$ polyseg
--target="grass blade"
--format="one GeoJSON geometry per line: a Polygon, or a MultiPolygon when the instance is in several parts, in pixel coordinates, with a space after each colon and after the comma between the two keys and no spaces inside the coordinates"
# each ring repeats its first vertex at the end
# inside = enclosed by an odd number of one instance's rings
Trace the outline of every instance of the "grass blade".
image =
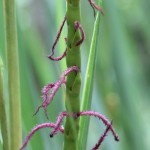
{"type": "Polygon", "coordinates": [[[2,134],[3,144],[3,150],[9,150],[9,145],[8,130],[7,118],[5,106],[4,91],[3,75],[3,63],[1,57],[0,58],[0,121],[2,134]]]}
{"type": "MultiPolygon", "coordinates": [[[[83,91],[82,102],[82,111],[85,110],[89,110],[91,107],[91,102],[93,86],[94,70],[95,66],[96,54],[96,49],[98,37],[100,21],[100,13],[98,13],[95,21],[93,33],[91,45],[90,50],[89,58],[87,68],[86,74],[84,87],[83,91]]],[[[80,126],[79,143],[79,149],[86,149],[87,138],[88,134],[89,121],[89,117],[85,118],[81,118],[80,122],[80,126]]],[[[98,5],[100,5],[101,1],[100,2],[99,0],[98,5]]]]}

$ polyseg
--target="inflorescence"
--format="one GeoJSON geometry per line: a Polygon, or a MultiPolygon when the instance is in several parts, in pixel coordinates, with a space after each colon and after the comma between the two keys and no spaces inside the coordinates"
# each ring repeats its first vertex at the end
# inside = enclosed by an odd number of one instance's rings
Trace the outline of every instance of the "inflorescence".
{"type": "Polygon", "coordinates": [[[27,146],[27,145],[31,138],[34,134],[34,133],[40,129],[45,128],[53,128],[53,130],[50,134],[51,139],[55,134],[57,134],[59,132],[64,133],[64,129],[61,125],[64,118],[64,117],[68,117],[72,116],[75,120],[76,119],[83,116],[91,116],[95,117],[99,119],[103,122],[106,127],[106,129],[102,135],[100,137],[98,141],[94,146],[92,149],[93,150],[97,150],[101,144],[104,140],[104,139],[107,135],[108,131],[112,131],[111,132],[114,137],[114,140],[117,141],[119,141],[119,139],[112,126],[112,122],[109,122],[107,118],[101,114],[93,111],[81,111],[83,112],[69,114],[68,112],[61,112],[58,117],[56,123],[45,123],[38,125],[32,129],[26,138],[21,148],[19,149],[22,150],[27,146]]]}
{"type": "Polygon", "coordinates": [[[34,114],[35,115],[38,113],[39,109],[43,107],[45,111],[46,117],[47,115],[47,108],[48,106],[52,101],[56,93],[62,84],[66,84],[66,76],[72,72],[75,71],[73,72],[78,72],[79,70],[80,69],[76,66],[71,66],[71,67],[64,71],[64,72],[61,76],[59,80],[58,80],[54,83],[51,84],[51,83],[47,85],[42,89],[42,93],[43,103],[39,106],[34,114]],[[51,94],[49,94],[49,93],[51,89],[51,94]]]}
{"type": "MultiPolygon", "coordinates": [[[[64,117],[72,117],[75,119],[76,119],[83,116],[90,116],[95,117],[102,121],[106,127],[105,131],[104,132],[100,137],[98,141],[94,146],[92,149],[93,150],[97,150],[100,146],[104,140],[107,135],[107,134],[109,131],[111,132],[113,136],[115,141],[119,141],[119,139],[117,135],[112,126],[112,122],[109,122],[109,121],[106,117],[101,114],[100,113],[89,110],[90,111],[84,111],[76,113],[72,113],[70,114],[67,112],[61,112],[58,117],[56,123],[43,123],[38,125],[33,128],[27,136],[20,150],[23,150],[27,145],[33,135],[39,130],[43,128],[51,128],[53,129],[50,135],[51,138],[56,134],[60,132],[63,134],[64,133],[64,129],[61,125],[63,121],[64,117]]],[[[35,115],[37,114],[41,107],[42,108],[43,106],[46,115],[48,119],[47,110],[48,105],[52,102],[52,101],[56,93],[63,83],[65,86],[66,82],[66,76],[73,72],[77,74],[80,70],[77,66],[72,66],[68,68],[67,68],[57,81],[53,83],[51,83],[47,85],[42,89],[42,93],[43,103],[39,106],[34,114],[35,115]]],[[[48,58],[54,61],[58,61],[64,58],[67,54],[67,47],[61,56],[54,58],[53,56],[55,51],[55,47],[59,39],[63,28],[66,21],[66,16],[65,16],[59,30],[54,43],[52,47],[52,54],[48,56],[48,58]]],[[[85,35],[82,27],[79,21],[75,21],[74,24],[75,33],[76,33],[78,29],[80,32],[81,38],[79,41],[75,42],[75,45],[71,45],[71,47],[74,46],[80,46],[83,42],[85,38],[85,35]]],[[[100,13],[104,14],[103,9],[94,2],[94,0],[88,0],[90,4],[94,11],[94,18],[96,14],[95,11],[95,9],[99,11],[100,13]]],[[[67,38],[65,38],[66,43],[67,45],[67,38]]]]}

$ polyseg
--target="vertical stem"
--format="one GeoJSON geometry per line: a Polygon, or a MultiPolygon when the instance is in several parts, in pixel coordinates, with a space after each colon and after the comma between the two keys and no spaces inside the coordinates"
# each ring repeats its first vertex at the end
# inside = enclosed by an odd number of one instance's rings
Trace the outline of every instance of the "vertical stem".
{"type": "Polygon", "coordinates": [[[21,116],[20,97],[20,93],[19,74],[19,62],[18,55],[17,36],[16,22],[15,9],[15,0],[4,0],[4,9],[5,29],[5,33],[6,39],[5,37],[6,43],[7,62],[8,70],[8,86],[9,94],[10,114],[10,146],[11,150],[18,150],[21,145],[21,137],[22,139],[21,132],[21,116]]]}
{"type": "Polygon", "coordinates": [[[7,118],[6,111],[5,107],[6,109],[5,103],[6,105],[4,97],[4,90],[3,86],[4,88],[3,81],[3,63],[1,57],[0,58],[0,120],[1,128],[3,143],[3,150],[9,150],[9,142],[8,133],[8,129],[7,118]]]}
{"type": "MultiPolygon", "coordinates": [[[[79,0],[67,0],[67,11],[66,15],[68,28],[67,45],[67,54],[66,59],[67,67],[73,66],[77,66],[79,68],[81,67],[80,48],[79,46],[74,46],[77,41],[79,41],[80,37],[79,31],[75,32],[74,23],[75,21],[79,21],[80,23],[80,5],[79,0]]],[[[79,112],[80,110],[80,91],[81,81],[80,72],[77,73],[73,72],[67,77],[66,90],[66,94],[65,103],[67,111],[71,113],[72,112],[79,112]]],[[[66,120],[65,129],[64,150],[68,150],[72,149],[73,150],[77,150],[78,133],[79,129],[79,119],[73,119],[69,117],[68,116],[66,120]]]]}

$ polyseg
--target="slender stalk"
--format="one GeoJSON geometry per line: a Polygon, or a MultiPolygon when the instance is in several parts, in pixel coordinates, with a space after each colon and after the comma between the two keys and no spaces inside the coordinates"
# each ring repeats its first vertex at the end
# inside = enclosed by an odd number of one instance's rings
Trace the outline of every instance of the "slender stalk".
{"type": "Polygon", "coordinates": [[[3,82],[3,69],[2,71],[3,67],[3,63],[1,57],[0,58],[0,121],[2,134],[3,144],[3,150],[9,150],[9,145],[8,130],[7,117],[6,113],[5,104],[4,92],[4,88],[2,87],[4,87],[3,82]]]}
{"type": "Polygon", "coordinates": [[[4,9],[5,29],[5,33],[6,39],[5,37],[6,43],[7,62],[8,70],[8,86],[9,94],[10,114],[10,146],[11,150],[18,150],[21,146],[21,141],[22,137],[21,132],[21,116],[20,97],[20,93],[19,74],[19,66],[17,38],[16,22],[15,9],[15,0],[4,0],[4,9]]]}
{"type": "MultiPolygon", "coordinates": [[[[76,42],[80,40],[80,35],[78,29],[76,32],[74,24],[76,20],[80,22],[80,5],[79,0],[67,0],[67,11],[66,16],[68,28],[67,43],[67,52],[66,59],[67,67],[73,66],[77,66],[80,70],[81,66],[80,53],[80,47],[75,45],[76,42]]],[[[66,89],[66,93],[65,102],[66,108],[69,113],[74,112],[79,112],[80,110],[80,91],[81,81],[80,72],[76,73],[72,72],[74,73],[70,73],[67,78],[66,89]]],[[[68,150],[72,149],[73,150],[77,150],[78,133],[79,129],[79,119],[72,119],[72,117],[67,117],[69,118],[66,118],[65,130],[64,141],[64,150],[68,150]]]]}

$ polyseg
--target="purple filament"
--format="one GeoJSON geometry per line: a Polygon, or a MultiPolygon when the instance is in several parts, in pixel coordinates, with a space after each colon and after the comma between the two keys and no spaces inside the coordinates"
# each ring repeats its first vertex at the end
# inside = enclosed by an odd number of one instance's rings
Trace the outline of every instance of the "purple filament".
{"type": "Polygon", "coordinates": [[[76,66],[72,66],[68,68],[67,68],[61,76],[59,80],[58,80],[54,83],[53,84],[49,84],[45,86],[44,87],[42,91],[43,97],[42,95],[43,101],[43,103],[39,106],[34,114],[35,115],[37,114],[41,107],[43,107],[45,111],[45,114],[47,114],[46,111],[49,104],[50,104],[54,97],[56,93],[62,84],[66,84],[66,80],[65,77],[73,71],[78,72],[79,70],[80,69],[76,66]],[[49,93],[52,88],[51,94],[49,94],[49,93]]]}
{"type": "Polygon", "coordinates": [[[58,61],[62,59],[66,56],[66,51],[67,51],[66,49],[60,57],[55,57],[57,58],[52,57],[52,55],[49,55],[48,58],[54,61],[58,61]]]}
{"type": "Polygon", "coordinates": [[[94,8],[98,10],[103,16],[104,14],[104,13],[103,9],[94,2],[94,0],[88,0],[90,4],[94,11],[94,18],[95,16],[95,12],[94,8]]]}
{"type": "MultiPolygon", "coordinates": [[[[43,128],[54,128],[57,126],[55,124],[51,123],[42,123],[44,124],[40,124],[33,128],[27,136],[21,148],[19,149],[22,150],[27,146],[27,145],[31,138],[34,134],[34,133],[43,128]]],[[[61,131],[59,132],[64,133],[64,128],[62,127],[59,128],[58,127],[56,133],[58,133],[58,131],[61,131]]]]}
{"type": "Polygon", "coordinates": [[[52,55],[51,56],[55,55],[54,54],[54,50],[57,43],[59,39],[63,28],[66,20],[66,16],[65,16],[59,30],[55,41],[52,47],[52,55]]]}

